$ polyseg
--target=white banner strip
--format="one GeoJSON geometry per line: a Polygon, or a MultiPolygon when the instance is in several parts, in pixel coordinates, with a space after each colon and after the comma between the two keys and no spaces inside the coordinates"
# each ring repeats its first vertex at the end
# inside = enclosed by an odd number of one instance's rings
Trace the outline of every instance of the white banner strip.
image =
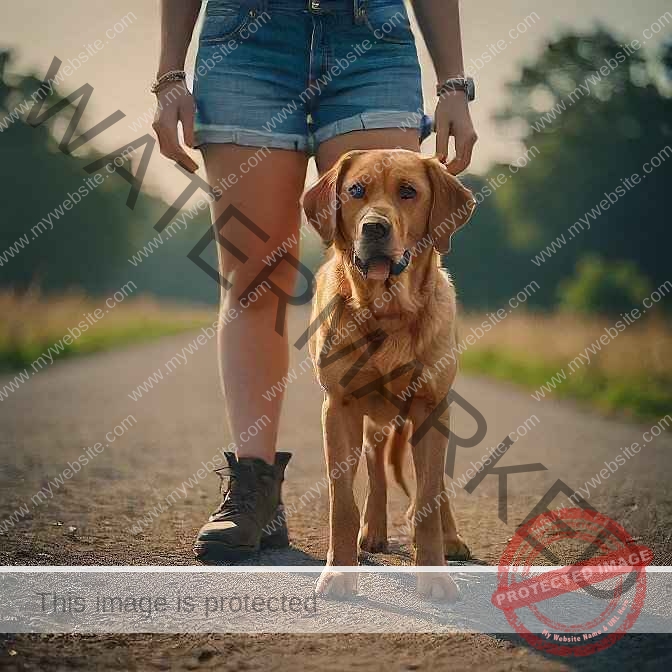
{"type": "Polygon", "coordinates": [[[618,568],[597,566],[513,568],[468,565],[433,568],[364,566],[332,569],[343,572],[344,583],[357,584],[357,593],[341,601],[313,594],[322,566],[272,567],[0,567],[0,631],[16,633],[190,633],[194,632],[387,633],[412,632],[450,633],[454,632],[521,633],[521,629],[551,637],[587,632],[594,636],[617,632],[650,633],[672,633],[672,567],[618,568]],[[454,604],[425,598],[418,591],[417,574],[425,581],[456,582],[460,596],[454,604]]]}

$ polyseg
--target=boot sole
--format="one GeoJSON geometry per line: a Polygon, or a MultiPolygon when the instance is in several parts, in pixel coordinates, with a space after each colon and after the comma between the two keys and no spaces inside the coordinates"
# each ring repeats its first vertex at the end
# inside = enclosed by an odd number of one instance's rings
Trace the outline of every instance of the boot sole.
{"type": "Polygon", "coordinates": [[[206,564],[216,564],[220,562],[237,562],[254,556],[259,550],[268,549],[280,549],[289,547],[289,542],[288,538],[278,537],[267,537],[261,539],[259,547],[239,547],[233,548],[221,542],[213,541],[205,541],[194,543],[193,551],[198,560],[206,564]]]}
{"type": "Polygon", "coordinates": [[[215,541],[203,541],[194,544],[193,551],[198,560],[206,564],[217,564],[221,562],[235,562],[246,559],[254,555],[260,549],[257,547],[239,547],[233,548],[223,543],[215,541]]]}

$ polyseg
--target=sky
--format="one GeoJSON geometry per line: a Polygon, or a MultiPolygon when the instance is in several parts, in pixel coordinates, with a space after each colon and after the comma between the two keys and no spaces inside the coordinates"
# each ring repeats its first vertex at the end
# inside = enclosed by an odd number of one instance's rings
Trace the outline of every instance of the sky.
{"type": "MultiPolygon", "coordinates": [[[[0,26],[0,48],[13,48],[15,59],[11,69],[21,72],[32,71],[43,79],[55,55],[66,64],[88,49],[89,59],[64,80],[62,92],[67,94],[87,82],[93,86],[94,92],[86,112],[91,126],[120,108],[127,116],[100,135],[93,143],[100,150],[110,152],[151,129],[149,120],[140,132],[129,125],[153,109],[154,96],[148,91],[156,72],[159,49],[159,0],[22,0],[3,4],[0,26]],[[123,29],[119,21],[126,16],[126,25],[123,29]],[[99,40],[100,50],[92,47],[99,40]]],[[[463,43],[466,66],[473,62],[478,66],[478,57],[503,39],[503,48],[476,72],[477,99],[470,109],[479,138],[472,164],[473,172],[484,172],[494,161],[512,161],[520,155],[521,148],[516,138],[505,134],[491,118],[506,98],[505,83],[516,78],[523,63],[533,60],[547,42],[567,30],[589,30],[599,25],[607,27],[623,40],[642,39],[642,32],[671,8],[668,0],[477,0],[465,0],[461,5],[463,43]],[[527,26],[514,40],[509,33],[527,18],[527,26]]],[[[144,187],[172,201],[187,186],[187,180],[165,159],[159,155],[158,148],[151,160],[144,187]]],[[[435,78],[429,57],[421,39],[417,40],[422,70],[427,112],[433,112],[435,78]]],[[[672,37],[671,23],[646,45],[646,49],[656,48],[663,39],[672,37]]],[[[193,63],[195,51],[193,42],[187,63],[193,63]]],[[[422,149],[429,154],[434,150],[429,140],[422,149]]],[[[199,154],[193,156],[202,165],[199,154]]]]}

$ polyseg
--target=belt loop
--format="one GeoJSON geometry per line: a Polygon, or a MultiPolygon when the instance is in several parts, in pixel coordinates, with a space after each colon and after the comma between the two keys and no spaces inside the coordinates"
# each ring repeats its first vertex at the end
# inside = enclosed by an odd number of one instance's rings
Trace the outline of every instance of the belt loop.
{"type": "Polygon", "coordinates": [[[365,4],[367,0],[353,0],[354,23],[358,25],[365,23],[366,9],[365,4]]]}

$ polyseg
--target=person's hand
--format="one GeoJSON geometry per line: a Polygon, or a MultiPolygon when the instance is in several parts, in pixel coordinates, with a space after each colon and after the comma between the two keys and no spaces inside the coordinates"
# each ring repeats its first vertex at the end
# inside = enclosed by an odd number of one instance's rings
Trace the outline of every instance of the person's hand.
{"type": "Polygon", "coordinates": [[[457,175],[468,167],[471,161],[473,147],[478,139],[471,120],[466,94],[463,92],[457,91],[441,96],[435,114],[435,125],[437,134],[436,147],[437,156],[451,174],[457,175]],[[449,141],[451,136],[454,136],[455,150],[455,157],[448,162],[449,141]]]}
{"type": "Polygon", "coordinates": [[[186,152],[180,144],[178,137],[178,121],[182,124],[184,140],[189,147],[193,147],[194,102],[192,96],[184,82],[179,82],[172,86],[168,85],[159,91],[157,98],[157,107],[154,120],[152,125],[159,141],[161,154],[175,161],[190,172],[198,171],[198,165],[186,152]]]}

